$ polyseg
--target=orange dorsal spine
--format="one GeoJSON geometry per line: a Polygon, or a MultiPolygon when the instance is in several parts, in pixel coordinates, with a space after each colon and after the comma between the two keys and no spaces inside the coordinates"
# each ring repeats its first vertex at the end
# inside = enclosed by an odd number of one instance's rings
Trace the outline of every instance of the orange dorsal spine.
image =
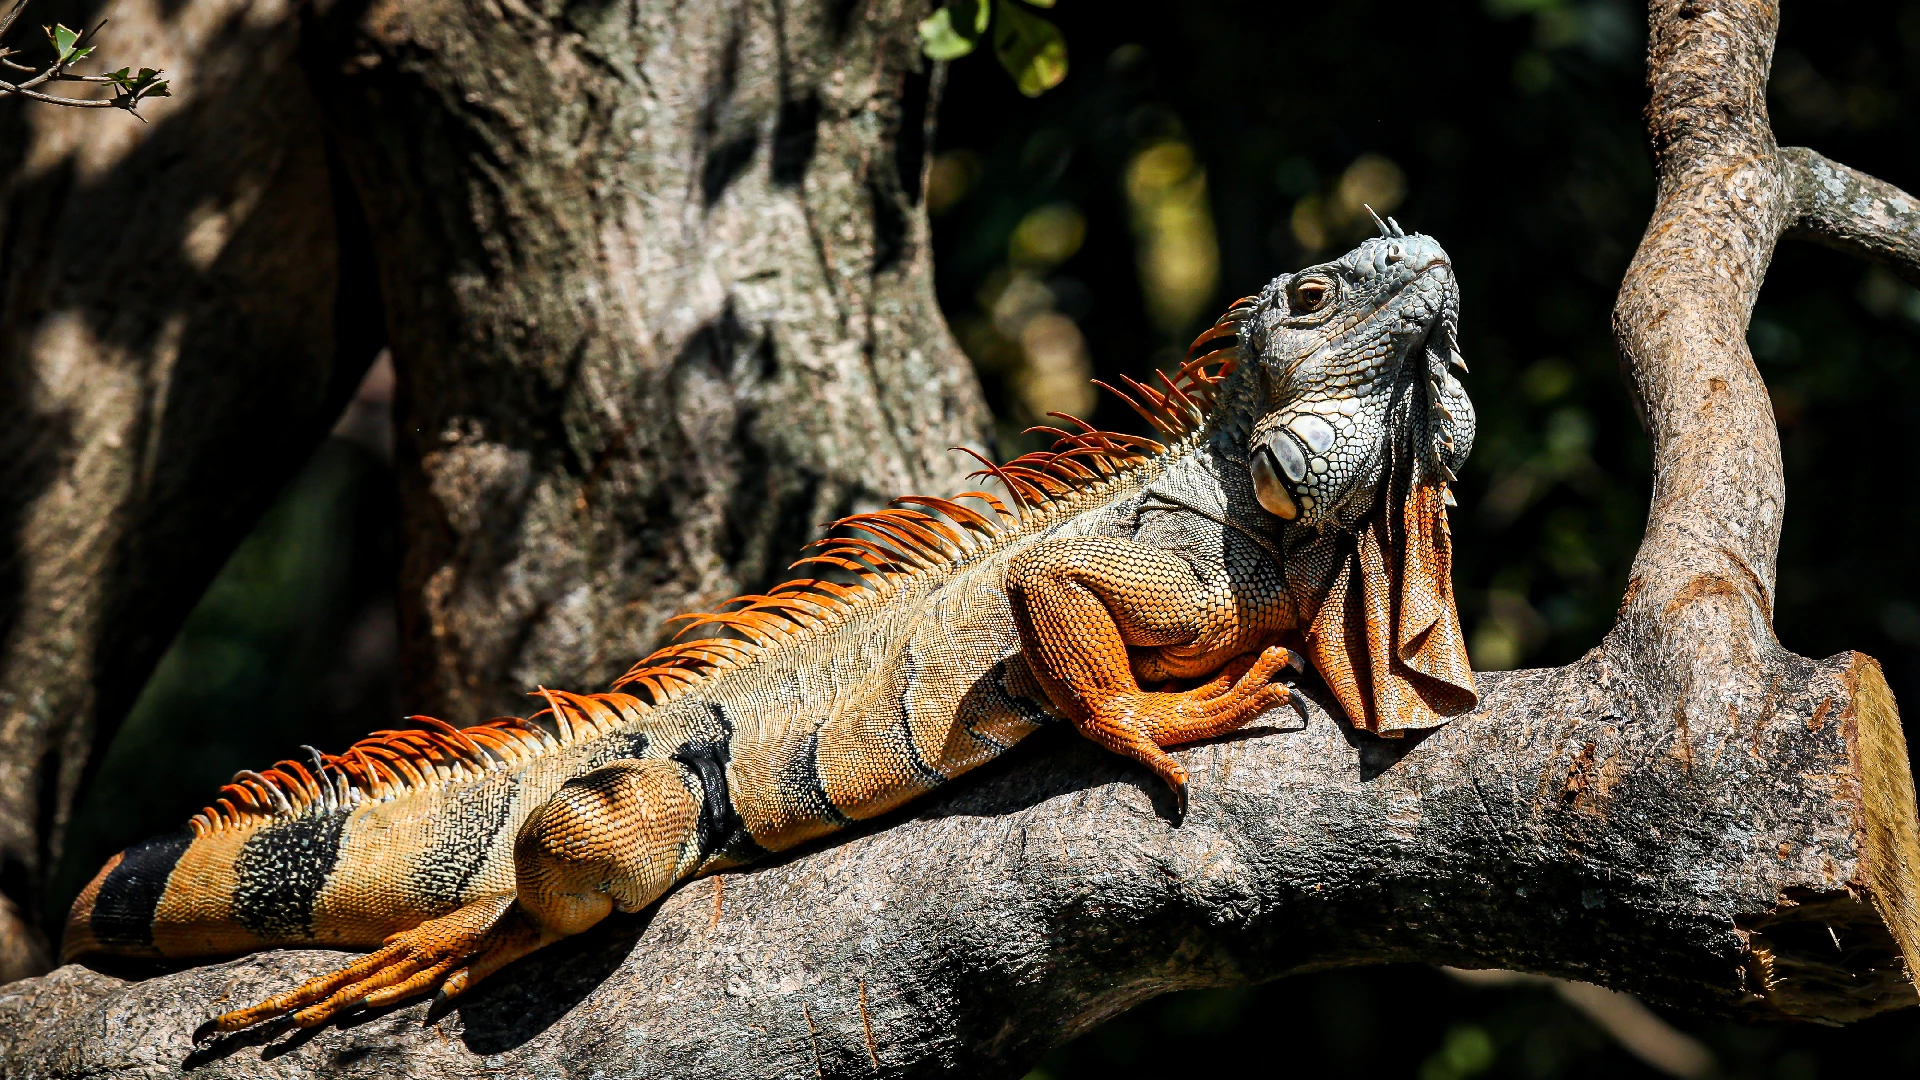
{"type": "MultiPolygon", "coordinates": [[[[841,518],[792,567],[823,566],[852,576],[852,583],[817,577],[791,579],[763,593],[737,597],[713,611],[680,615],[669,621],[686,623],[672,642],[640,660],[604,694],[584,695],[538,689],[548,706],[528,718],[504,717],[461,728],[431,717],[413,716],[420,729],[378,731],[334,755],[308,749],[308,761],[284,760],[263,771],[242,770],[190,824],[197,834],[384,800],[435,783],[473,779],[601,734],[726,672],[746,666],[767,650],[803,634],[830,629],[867,602],[889,595],[919,574],[950,569],[1042,517],[1072,496],[1114,479],[1167,452],[1167,446],[1151,438],[1102,430],[1065,413],[1048,413],[1067,427],[1042,426],[1028,430],[1055,436],[1052,446],[998,465],[963,447],[984,466],[970,477],[998,479],[1009,498],[972,490],[947,499],[915,495],[895,499],[883,510],[841,518]],[[723,634],[682,641],[677,638],[702,627],[718,627],[723,634]],[[980,502],[985,514],[959,500],[980,502]]],[[[1194,342],[1180,368],[1145,382],[1122,376],[1124,388],[1094,381],[1119,397],[1160,434],[1177,442],[1199,433],[1218,405],[1218,389],[1239,363],[1239,323],[1252,311],[1253,297],[1239,299],[1194,342]]]]}

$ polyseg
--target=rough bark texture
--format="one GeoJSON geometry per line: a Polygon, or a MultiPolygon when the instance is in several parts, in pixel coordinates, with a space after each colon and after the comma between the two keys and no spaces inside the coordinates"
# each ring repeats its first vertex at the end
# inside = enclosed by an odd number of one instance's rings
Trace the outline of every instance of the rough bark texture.
{"type": "Polygon", "coordinates": [[[137,983],[76,967],[0,990],[1,1065],[24,1076],[143,1071],[157,1075],[474,1074],[780,1076],[1018,1074],[1046,1047],[1163,990],[1267,978],[1316,967],[1394,960],[1505,967],[1591,980],[1685,1009],[1757,1019],[1849,1020],[1916,1001],[1908,972],[1920,954],[1915,797],[1895,706],[1874,661],[1854,653],[1814,662],[1780,649],[1769,626],[1784,488],[1768,397],[1743,343],[1746,320],[1778,235],[1805,214],[1861,235],[1869,216],[1803,201],[1800,159],[1773,146],[1762,95],[1777,16],[1771,5],[1659,0],[1652,9],[1650,124],[1660,173],[1659,205],[1621,290],[1615,325],[1623,361],[1652,433],[1656,478],[1648,527],[1617,626],[1590,655],[1563,669],[1485,675],[1481,708],[1426,738],[1379,741],[1318,712],[1303,730],[1260,728],[1180,753],[1193,776],[1194,809],[1179,825],[1151,778],[1080,741],[1045,738],[888,827],[799,854],[773,866],[688,885],[647,915],[616,921],[508,969],[430,1029],[424,1003],[308,1034],[266,1029],[194,1049],[187,1033],[206,1015],[280,990],[335,961],[328,953],[267,953],[137,983]]]}
{"type": "Polygon", "coordinates": [[[152,666],[227,555],[323,434],[378,346],[378,316],[371,290],[342,285],[342,258],[321,118],[298,67],[293,5],[272,0],[196,0],[182,4],[129,0],[78,13],[52,6],[35,17],[111,19],[104,52],[167,68],[178,96],[155,109],[151,126],[123,114],[10,101],[0,106],[5,187],[0,207],[0,776],[0,981],[44,968],[42,892],[87,765],[126,714],[152,666]]]}
{"type": "Polygon", "coordinates": [[[920,203],[934,85],[913,30],[922,4],[747,3],[610,6],[391,0],[362,15],[324,86],[371,220],[394,332],[404,515],[403,636],[412,705],[466,722],[525,710],[534,685],[602,687],[659,642],[663,620],[771,584],[826,520],[909,491],[953,491],[969,463],[949,447],[983,444],[988,418],[971,371],[949,336],[933,296],[928,231],[920,203]]]}
{"type": "Polygon", "coordinates": [[[1890,184],[1833,161],[1808,148],[1789,147],[1779,151],[1796,210],[1788,234],[1884,264],[1910,283],[1920,283],[1920,203],[1890,184]]]}

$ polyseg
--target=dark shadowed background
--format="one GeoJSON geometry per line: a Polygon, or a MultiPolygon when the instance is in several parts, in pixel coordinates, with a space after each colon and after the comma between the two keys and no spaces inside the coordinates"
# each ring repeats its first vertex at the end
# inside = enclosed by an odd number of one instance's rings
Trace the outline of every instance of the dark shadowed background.
{"type": "MultiPolygon", "coordinates": [[[[1002,454],[1024,449],[1021,429],[1055,408],[1135,431],[1139,422],[1086,384],[1167,364],[1226,303],[1283,272],[1337,253],[1371,230],[1363,203],[1441,239],[1463,283],[1462,341],[1481,428],[1459,488],[1457,584],[1476,666],[1489,669],[1566,663],[1594,644],[1611,621],[1645,516],[1649,452],[1619,376],[1608,325],[1614,293],[1653,201],[1641,116],[1644,13],[1622,0],[1486,0],[1480,4],[1063,2],[1047,14],[1064,29],[1072,60],[1065,83],[1033,101],[986,54],[955,61],[949,73],[929,187],[942,303],[1000,418],[1002,454]]],[[[332,749],[395,720],[394,503],[385,416],[390,385],[378,367],[335,433],[227,565],[152,678],[85,800],[52,900],[56,911],[112,850],[185,819],[234,771],[286,756],[301,742],[332,749]]],[[[1920,586],[1911,472],[1920,461],[1920,294],[1883,271],[1804,245],[1786,244],[1769,275],[1750,338],[1781,426],[1789,492],[1775,625],[1785,646],[1815,658],[1853,647],[1880,658],[1900,698],[1920,703],[1920,586]]],[[[1307,976],[1258,987],[1166,995],[1055,1051],[1039,1069],[1050,1078],[1232,1074],[1420,1077],[1657,1075],[1550,986],[1468,983],[1430,968],[1390,967],[1307,976]]],[[[1781,143],[1810,146],[1912,191],[1920,188],[1920,6],[1786,4],[1770,102],[1781,143]]],[[[1804,1080],[1882,1065],[1908,1076],[1920,1068],[1920,1014],[1909,1011],[1841,1030],[1738,1027],[1669,1016],[1709,1050],[1723,1076],[1804,1080]]]]}

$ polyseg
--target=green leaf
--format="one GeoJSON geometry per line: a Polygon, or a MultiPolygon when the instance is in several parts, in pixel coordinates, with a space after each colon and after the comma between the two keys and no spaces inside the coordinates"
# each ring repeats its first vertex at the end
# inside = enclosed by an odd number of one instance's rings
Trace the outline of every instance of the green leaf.
{"type": "Polygon", "coordinates": [[[76,58],[75,53],[75,46],[80,36],[79,33],[57,22],[51,27],[43,27],[55,50],[58,63],[65,63],[76,58]]]}
{"type": "Polygon", "coordinates": [[[95,47],[90,46],[79,49],[73,52],[70,57],[70,61],[76,61],[85,58],[93,52],[95,47]]]}
{"type": "Polygon", "coordinates": [[[1056,0],[1025,0],[1026,3],[1034,7],[1050,9],[1055,6],[1056,0]]]}
{"type": "Polygon", "coordinates": [[[135,75],[129,69],[123,68],[106,74],[106,78],[121,92],[114,102],[122,107],[131,109],[144,99],[170,97],[169,83],[158,78],[162,71],[144,67],[135,75]]]}
{"type": "Polygon", "coordinates": [[[952,23],[950,8],[943,7],[918,25],[923,53],[931,59],[939,61],[958,59],[972,52],[975,46],[974,41],[956,31],[952,23]]]}
{"type": "Polygon", "coordinates": [[[956,59],[973,52],[979,38],[988,28],[991,9],[987,0],[951,0],[918,26],[923,42],[923,51],[930,59],[941,60],[956,59]]]}
{"type": "Polygon", "coordinates": [[[994,46],[997,57],[1015,81],[1017,87],[1025,96],[1036,97],[1060,83],[1067,75],[1068,58],[1065,40],[1056,26],[1047,20],[1031,13],[1011,0],[997,0],[997,18],[994,28],[994,46]]]}

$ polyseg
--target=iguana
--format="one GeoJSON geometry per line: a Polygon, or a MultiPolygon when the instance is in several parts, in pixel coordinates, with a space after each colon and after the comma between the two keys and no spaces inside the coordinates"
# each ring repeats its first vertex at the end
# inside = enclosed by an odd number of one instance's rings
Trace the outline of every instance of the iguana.
{"type": "Polygon", "coordinates": [[[1178,372],[1116,389],[1167,441],[1101,431],[1064,416],[1053,449],[984,468],[1005,492],[897,499],[887,509],[846,518],[802,561],[813,575],[684,619],[706,632],[646,656],[602,695],[543,690],[545,711],[461,728],[420,716],[418,729],[379,732],[343,752],[241,773],[187,829],[128,849],[110,860],[73,903],[63,953],[198,957],[301,944],[376,948],[342,969],[208,1023],[204,1031],[234,1030],[290,1013],[298,1026],[436,990],[448,1000],[515,959],[621,911],[641,910],[682,880],[739,865],[885,813],[1002,754],[1033,731],[1060,721],[1157,773],[1185,807],[1187,772],[1163,747],[1224,734],[1299,694],[1277,677],[1309,656],[1356,727],[1388,736],[1439,724],[1477,702],[1450,584],[1449,483],[1471,447],[1474,413],[1448,365],[1457,363],[1457,288],[1449,260],[1434,239],[1382,222],[1380,234],[1338,259],[1278,278],[1201,334],[1178,372]]]}

